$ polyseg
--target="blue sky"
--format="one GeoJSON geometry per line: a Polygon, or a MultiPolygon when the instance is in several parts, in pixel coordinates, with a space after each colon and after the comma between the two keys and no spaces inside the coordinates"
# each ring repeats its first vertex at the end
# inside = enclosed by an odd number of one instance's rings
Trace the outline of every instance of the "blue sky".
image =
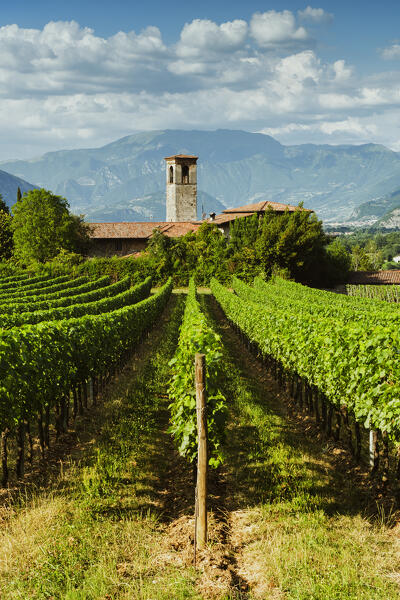
{"type": "Polygon", "coordinates": [[[55,149],[97,146],[135,131],[167,128],[244,129],[273,135],[283,143],[382,143],[400,152],[400,3],[392,1],[374,2],[318,2],[309,4],[296,2],[214,1],[170,3],[85,0],[23,2],[15,0],[2,6],[0,16],[0,159],[31,157],[55,149]]]}

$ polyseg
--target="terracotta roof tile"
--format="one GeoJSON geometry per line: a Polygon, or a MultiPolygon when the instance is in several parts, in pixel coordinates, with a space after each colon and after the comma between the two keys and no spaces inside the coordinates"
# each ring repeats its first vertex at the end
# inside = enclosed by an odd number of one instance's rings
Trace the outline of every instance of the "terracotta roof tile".
{"type": "Polygon", "coordinates": [[[266,201],[262,201],[257,203],[234,208],[229,208],[224,210],[223,213],[230,213],[257,212],[263,212],[270,208],[278,212],[287,210],[291,212],[297,210],[307,210],[310,212],[314,212],[307,209],[296,206],[281,203],[266,201]]]}
{"type": "Polygon", "coordinates": [[[154,229],[158,229],[169,237],[179,237],[191,231],[195,231],[200,227],[201,223],[191,222],[180,222],[176,223],[172,222],[116,222],[114,223],[89,223],[91,231],[90,237],[94,239],[148,239],[152,234],[154,229]]]}
{"type": "Polygon", "coordinates": [[[168,160],[176,158],[187,159],[198,159],[198,156],[192,155],[176,154],[178,155],[174,155],[167,157],[165,157],[164,160],[168,160]]]}
{"type": "Polygon", "coordinates": [[[243,218],[248,216],[252,216],[255,212],[240,212],[242,213],[237,213],[223,214],[217,215],[213,221],[209,221],[209,222],[217,224],[221,224],[229,222],[237,219],[238,218],[243,218]]]}
{"type": "Polygon", "coordinates": [[[349,274],[347,282],[350,284],[359,285],[382,285],[395,284],[400,285],[400,270],[387,270],[385,271],[364,271],[352,272],[349,274]]]}

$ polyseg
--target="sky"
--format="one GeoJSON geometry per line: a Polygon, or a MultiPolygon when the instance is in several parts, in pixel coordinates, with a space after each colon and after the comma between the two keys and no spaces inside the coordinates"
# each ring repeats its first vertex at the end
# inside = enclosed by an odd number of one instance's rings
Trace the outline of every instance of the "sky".
{"type": "Polygon", "coordinates": [[[271,135],[284,144],[316,143],[321,144],[347,144],[378,143],[400,152],[400,3],[391,0],[373,1],[317,1],[311,4],[292,1],[235,0],[169,3],[157,1],[101,0],[36,0],[32,2],[14,0],[0,7],[0,160],[37,157],[48,151],[99,146],[138,131],[168,129],[241,129],[271,135]]]}

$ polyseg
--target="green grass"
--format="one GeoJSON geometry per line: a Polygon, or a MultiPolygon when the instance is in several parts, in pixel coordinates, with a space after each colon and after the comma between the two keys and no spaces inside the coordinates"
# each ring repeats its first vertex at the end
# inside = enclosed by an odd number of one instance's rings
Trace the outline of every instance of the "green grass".
{"type": "Polygon", "coordinates": [[[235,552],[238,573],[249,583],[249,598],[282,598],[288,600],[376,600],[400,598],[400,546],[398,529],[387,527],[395,523],[390,515],[366,518],[371,511],[369,493],[359,485],[347,462],[341,464],[332,454],[329,444],[322,448],[320,440],[305,434],[303,428],[286,414],[279,390],[260,365],[243,347],[236,336],[220,318],[214,304],[203,301],[222,333],[226,352],[226,389],[232,403],[231,419],[228,432],[226,470],[231,525],[230,542],[235,552]]]}
{"type": "Polygon", "coordinates": [[[165,514],[163,480],[166,476],[172,452],[169,437],[165,432],[167,418],[165,390],[169,375],[168,361],[174,353],[183,305],[181,297],[173,297],[167,318],[141,347],[141,354],[134,359],[111,388],[110,396],[101,410],[101,427],[99,433],[93,423],[92,451],[77,464],[65,465],[63,476],[50,492],[35,495],[4,513],[5,520],[0,535],[0,597],[5,600],[17,598],[82,600],[107,599],[195,599],[200,597],[196,590],[196,573],[192,567],[182,566],[180,556],[172,548],[165,514]]]}

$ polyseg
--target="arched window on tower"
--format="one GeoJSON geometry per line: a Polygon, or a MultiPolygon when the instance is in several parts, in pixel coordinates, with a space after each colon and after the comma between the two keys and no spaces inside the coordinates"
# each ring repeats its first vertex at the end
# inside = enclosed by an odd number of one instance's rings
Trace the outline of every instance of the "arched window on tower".
{"type": "Polygon", "coordinates": [[[182,183],[184,184],[188,184],[189,182],[189,168],[187,165],[183,165],[182,168],[182,183]]]}
{"type": "Polygon", "coordinates": [[[169,183],[173,183],[174,177],[174,175],[173,166],[170,166],[169,171],[169,183]]]}

